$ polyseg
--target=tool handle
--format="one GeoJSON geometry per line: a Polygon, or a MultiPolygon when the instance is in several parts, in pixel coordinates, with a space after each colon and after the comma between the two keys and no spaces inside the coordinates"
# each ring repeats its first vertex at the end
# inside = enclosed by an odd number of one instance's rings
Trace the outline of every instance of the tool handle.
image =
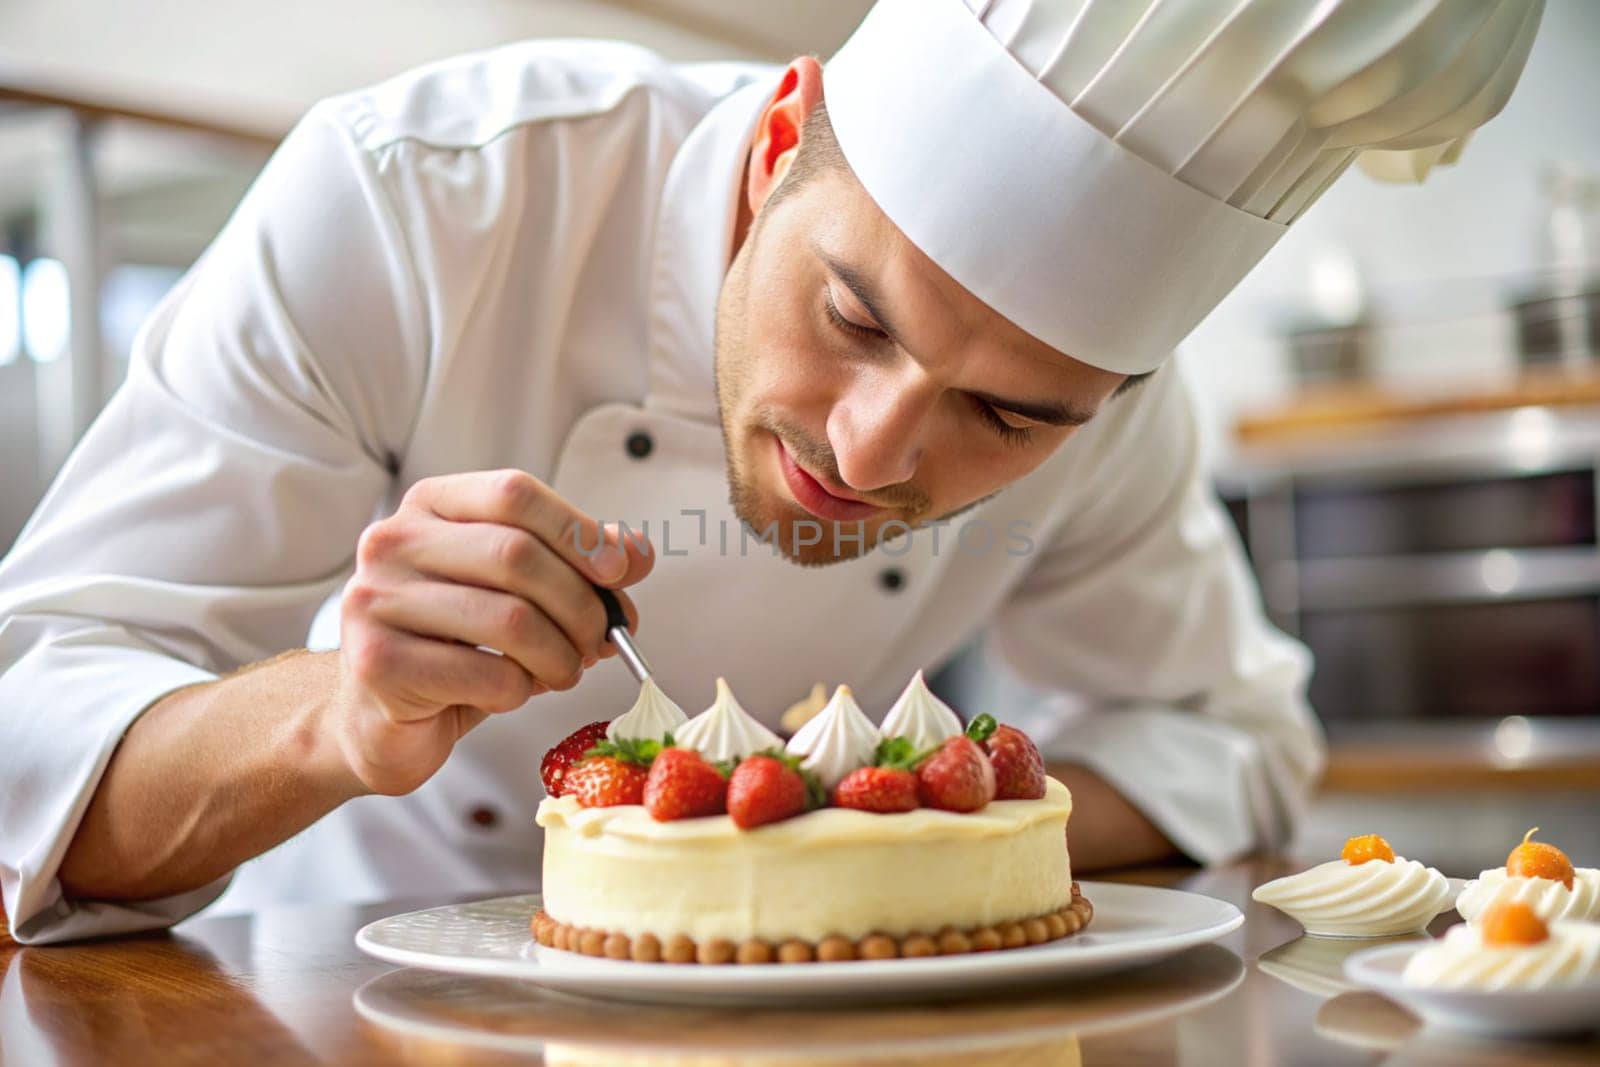
{"type": "Polygon", "coordinates": [[[627,632],[629,625],[629,620],[617,597],[613,591],[606,587],[591,583],[599,597],[605,609],[607,618],[606,627],[606,637],[609,641],[609,632],[614,628],[620,628],[627,632]]]}

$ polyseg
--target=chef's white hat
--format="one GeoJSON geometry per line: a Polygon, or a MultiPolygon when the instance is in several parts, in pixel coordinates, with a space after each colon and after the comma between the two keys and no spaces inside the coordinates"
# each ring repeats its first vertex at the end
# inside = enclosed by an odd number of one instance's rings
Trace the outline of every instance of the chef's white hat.
{"type": "Polygon", "coordinates": [[[880,0],[824,70],[829,115],[841,149],[866,191],[911,241],[967,289],[1034,337],[1084,362],[1128,375],[1152,370],[1260,259],[1292,222],[1364,150],[1381,152],[1374,174],[1419,178],[1434,161],[1452,161],[1466,135],[1500,111],[1524,65],[1544,0],[880,0]]]}

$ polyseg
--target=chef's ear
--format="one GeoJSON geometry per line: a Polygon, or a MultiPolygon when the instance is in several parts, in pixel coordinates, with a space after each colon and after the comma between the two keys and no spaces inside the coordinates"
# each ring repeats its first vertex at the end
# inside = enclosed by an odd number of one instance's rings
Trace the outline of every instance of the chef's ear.
{"type": "Polygon", "coordinates": [[[797,151],[804,119],[822,98],[822,67],[814,57],[802,56],[792,61],[785,71],[776,92],[761,116],[753,138],[746,189],[750,211],[757,213],[787,172],[797,151]]]}

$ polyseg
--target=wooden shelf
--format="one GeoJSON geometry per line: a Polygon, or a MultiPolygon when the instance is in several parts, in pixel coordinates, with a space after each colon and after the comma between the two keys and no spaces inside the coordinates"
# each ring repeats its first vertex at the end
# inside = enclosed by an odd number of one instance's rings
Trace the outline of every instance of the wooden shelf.
{"type": "Polygon", "coordinates": [[[1371,383],[1321,386],[1307,389],[1283,407],[1240,416],[1235,426],[1235,437],[1242,447],[1318,438],[1352,437],[1387,425],[1422,419],[1502,411],[1529,406],[1563,407],[1600,406],[1600,372],[1574,372],[1559,368],[1526,372],[1515,381],[1499,387],[1460,392],[1422,393],[1397,392],[1371,383]]]}
{"type": "Polygon", "coordinates": [[[1593,752],[1580,751],[1570,755],[1547,755],[1520,761],[1497,761],[1480,746],[1442,742],[1438,745],[1362,743],[1333,744],[1320,788],[1324,792],[1387,794],[1478,789],[1508,790],[1523,792],[1570,790],[1600,791],[1600,760],[1593,752]]]}

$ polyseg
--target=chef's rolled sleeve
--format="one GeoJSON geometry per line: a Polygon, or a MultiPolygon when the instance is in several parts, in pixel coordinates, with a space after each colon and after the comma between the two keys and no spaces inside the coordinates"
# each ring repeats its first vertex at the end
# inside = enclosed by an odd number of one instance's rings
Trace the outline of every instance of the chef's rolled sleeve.
{"type": "Polygon", "coordinates": [[[57,719],[41,713],[51,728],[6,731],[9,743],[0,747],[0,775],[10,796],[32,802],[6,804],[0,852],[0,883],[13,937],[26,944],[132,932],[165,926],[207,905],[223,891],[227,878],[182,896],[133,903],[74,902],[65,898],[55,875],[121,735],[146,707],[177,689],[213,679],[212,673],[154,650],[125,629],[83,621],[30,615],[0,622],[0,661],[13,662],[5,674],[7,699],[15,707],[42,709],[73,705],[74,715],[57,719]],[[74,701],[73,694],[94,694],[93,700],[74,701]],[[38,640],[47,629],[54,634],[48,641],[38,640]]]}
{"type": "Polygon", "coordinates": [[[218,238],[145,324],[134,343],[127,379],[79,444],[0,569],[0,884],[13,937],[34,944],[170,925],[218,897],[227,879],[177,897],[136,903],[66,899],[56,874],[122,736],[143,712],[172,692],[302,644],[315,610],[348,575],[359,533],[393,489],[393,466],[410,432],[425,370],[424,312],[409,271],[405,240],[379,186],[378,166],[328,106],[318,106],[286,139],[218,238]]]}
{"type": "Polygon", "coordinates": [[[1107,479],[1093,506],[1067,520],[996,619],[990,645],[1026,682],[1085,698],[1091,711],[1048,742],[1047,757],[1086,766],[1110,781],[1191,859],[1220,863],[1257,849],[1283,846],[1306,807],[1325,758],[1322,731],[1305,698],[1312,660],[1307,649],[1269,625],[1237,537],[1204,472],[1192,408],[1175,367],[1148,385],[1154,393],[1119,445],[1107,451],[1098,475],[1107,479]]]}

